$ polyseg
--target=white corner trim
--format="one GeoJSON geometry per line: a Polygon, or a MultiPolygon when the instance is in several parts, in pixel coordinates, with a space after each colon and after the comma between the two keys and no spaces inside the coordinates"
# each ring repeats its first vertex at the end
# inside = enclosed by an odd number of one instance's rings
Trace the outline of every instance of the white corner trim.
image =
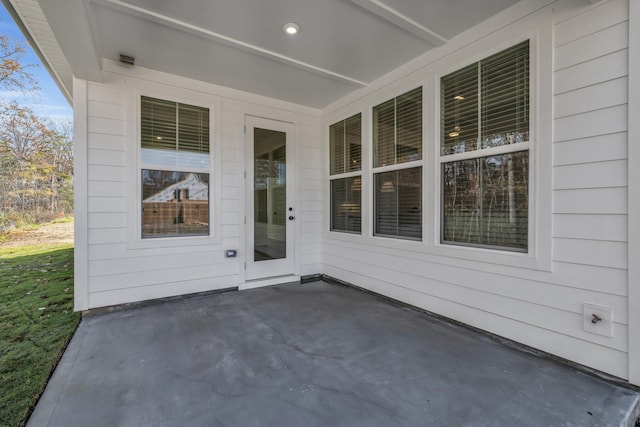
{"type": "Polygon", "coordinates": [[[87,81],[73,78],[73,104],[74,126],[73,146],[74,156],[74,311],[88,310],[88,139],[87,116],[87,81]]]}
{"type": "Polygon", "coordinates": [[[640,123],[637,119],[640,115],[640,0],[629,0],[629,44],[628,49],[629,59],[628,80],[629,84],[628,95],[628,235],[628,328],[629,350],[628,354],[629,366],[629,382],[636,385],[640,385],[640,246],[640,170],[637,166],[640,161],[640,123]]]}

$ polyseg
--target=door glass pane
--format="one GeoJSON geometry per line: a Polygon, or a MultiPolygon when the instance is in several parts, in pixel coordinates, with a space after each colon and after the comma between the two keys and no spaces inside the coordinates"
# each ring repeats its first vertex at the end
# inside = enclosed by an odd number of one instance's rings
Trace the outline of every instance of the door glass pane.
{"type": "Polygon", "coordinates": [[[286,225],[287,221],[286,182],[286,134],[282,132],[258,128],[254,128],[254,261],[261,261],[286,258],[286,225]]]}

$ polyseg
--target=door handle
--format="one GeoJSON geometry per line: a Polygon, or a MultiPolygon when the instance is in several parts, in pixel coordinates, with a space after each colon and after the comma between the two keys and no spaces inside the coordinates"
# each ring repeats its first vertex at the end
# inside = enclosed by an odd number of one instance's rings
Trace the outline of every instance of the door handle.
{"type": "Polygon", "coordinates": [[[293,216],[289,216],[288,218],[289,220],[293,220],[296,218],[293,216]]]}

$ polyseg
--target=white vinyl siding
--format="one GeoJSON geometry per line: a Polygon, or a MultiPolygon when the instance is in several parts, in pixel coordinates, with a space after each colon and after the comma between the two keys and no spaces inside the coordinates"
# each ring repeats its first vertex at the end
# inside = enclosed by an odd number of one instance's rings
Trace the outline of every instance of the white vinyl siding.
{"type": "Polygon", "coordinates": [[[86,110],[86,138],[78,138],[87,150],[86,162],[76,166],[88,176],[85,189],[76,194],[78,206],[87,205],[88,221],[77,222],[79,237],[76,253],[88,256],[87,286],[78,290],[87,294],[87,302],[81,309],[235,286],[243,275],[238,260],[223,257],[225,248],[243,248],[243,126],[245,113],[295,123],[298,188],[297,224],[299,271],[301,275],[321,273],[622,378],[628,378],[629,354],[629,319],[627,247],[628,233],[627,131],[628,39],[624,38],[628,24],[628,1],[612,0],[594,3],[563,1],[547,3],[521,2],[408,65],[325,109],[323,124],[319,112],[261,97],[255,97],[160,73],[124,68],[106,61],[104,84],[82,82],[87,91],[74,90],[74,105],[86,110]],[[537,141],[531,155],[539,163],[538,151],[552,148],[551,165],[536,164],[538,206],[547,197],[549,206],[536,216],[550,247],[533,255],[538,259],[549,257],[548,264],[519,262],[528,255],[472,248],[452,248],[438,241],[438,206],[426,206],[424,242],[371,237],[374,198],[371,143],[371,108],[419,85],[425,90],[425,151],[421,162],[425,202],[437,200],[439,160],[437,84],[439,77],[528,38],[533,41],[535,58],[555,56],[551,79],[536,95],[549,95],[551,102],[533,98],[531,106],[548,115],[554,134],[537,141]],[[220,98],[220,241],[200,245],[172,247],[129,247],[128,219],[131,207],[126,198],[130,183],[126,172],[132,167],[128,147],[136,141],[127,136],[130,113],[126,101],[130,83],[165,85],[220,98]],[[329,152],[327,132],[331,124],[362,112],[363,154],[362,180],[363,234],[329,233],[329,152]],[[599,336],[582,330],[583,304],[589,302],[613,309],[613,337],[599,336]]]}
{"type": "Polygon", "coordinates": [[[326,183],[323,178],[321,136],[319,111],[266,98],[250,96],[229,90],[219,94],[219,88],[175,76],[143,69],[131,70],[135,75],[123,77],[121,66],[107,62],[105,66],[105,83],[82,82],[87,88],[86,100],[73,100],[86,105],[87,121],[87,193],[76,197],[87,196],[88,216],[86,248],[79,248],[88,258],[87,285],[78,291],[86,293],[86,305],[76,307],[83,309],[238,286],[243,277],[241,258],[225,258],[225,249],[235,249],[242,253],[244,243],[241,187],[243,183],[244,162],[242,156],[244,136],[243,127],[245,114],[260,115],[294,123],[296,127],[296,158],[294,164],[301,178],[296,185],[297,197],[296,273],[301,275],[316,274],[322,270],[322,219],[317,214],[318,206],[322,205],[326,183]],[[134,129],[137,118],[128,100],[136,98],[131,93],[133,86],[139,86],[161,98],[163,93],[169,91],[173,97],[186,99],[191,96],[214,104],[223,95],[218,114],[217,129],[211,131],[219,135],[217,151],[219,168],[211,175],[220,174],[215,191],[219,200],[212,227],[219,227],[219,235],[164,239],[178,242],[159,243],[156,238],[134,244],[130,241],[136,237],[135,224],[140,219],[133,210],[137,195],[130,204],[129,192],[136,186],[135,177],[140,173],[133,154],[141,143],[129,129],[134,129]],[[195,239],[196,243],[185,242],[195,239]]]}
{"type": "Polygon", "coordinates": [[[535,171],[537,206],[545,202],[549,212],[549,224],[545,225],[547,210],[533,211],[531,220],[544,231],[533,254],[539,260],[549,256],[549,263],[521,265],[516,260],[527,255],[467,247],[461,248],[440,244],[438,234],[439,224],[428,219],[440,215],[438,208],[427,208],[426,242],[414,242],[362,237],[358,239],[327,234],[324,249],[324,273],[330,276],[617,376],[627,379],[629,362],[627,258],[627,57],[627,1],[613,0],[595,4],[558,1],[546,7],[505,11],[433,53],[416,60],[414,67],[405,69],[369,90],[335,105],[326,114],[333,119],[344,111],[366,110],[388,98],[390,88],[407,88],[425,81],[426,145],[424,173],[426,203],[438,192],[440,183],[430,184],[429,177],[438,175],[439,159],[433,157],[440,148],[439,135],[428,130],[431,123],[439,128],[438,82],[441,77],[526,39],[531,39],[534,68],[553,53],[555,65],[533,79],[531,108],[541,117],[531,125],[534,139],[544,119],[553,125],[553,134],[533,141],[531,155],[535,171]],[[583,306],[587,302],[613,308],[613,337],[591,334],[582,328],[583,306]],[[551,149],[547,166],[541,165],[541,151],[551,149]],[[545,239],[549,239],[549,250],[538,251],[545,239]],[[551,101],[545,104],[540,97],[549,96],[551,101]],[[538,87],[547,78],[548,86],[538,87]]]}

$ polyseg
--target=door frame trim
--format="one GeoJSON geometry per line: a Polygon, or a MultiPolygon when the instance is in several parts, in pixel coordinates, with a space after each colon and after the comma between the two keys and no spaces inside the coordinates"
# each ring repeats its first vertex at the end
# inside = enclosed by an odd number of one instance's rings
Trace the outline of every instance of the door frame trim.
{"type": "Polygon", "coordinates": [[[243,240],[242,245],[244,249],[239,267],[241,271],[242,280],[239,282],[238,289],[249,289],[283,283],[299,281],[298,249],[299,238],[298,233],[300,232],[298,222],[294,221],[290,228],[292,236],[287,236],[287,244],[290,248],[287,255],[291,257],[289,270],[278,275],[266,275],[262,277],[254,277],[248,278],[247,271],[249,256],[254,247],[249,245],[250,236],[249,229],[249,221],[253,221],[254,212],[250,210],[249,198],[253,193],[253,184],[249,181],[253,174],[248,172],[253,164],[248,155],[250,151],[253,158],[253,150],[248,150],[249,144],[253,144],[253,137],[249,142],[249,126],[275,130],[284,127],[287,133],[287,207],[293,207],[293,215],[297,217],[299,189],[296,178],[297,163],[296,159],[295,140],[298,135],[295,123],[252,114],[245,113],[242,124],[244,128],[242,145],[244,174],[244,178],[239,196],[242,197],[241,203],[244,211],[244,222],[241,218],[240,224],[243,229],[241,235],[243,240]]]}

